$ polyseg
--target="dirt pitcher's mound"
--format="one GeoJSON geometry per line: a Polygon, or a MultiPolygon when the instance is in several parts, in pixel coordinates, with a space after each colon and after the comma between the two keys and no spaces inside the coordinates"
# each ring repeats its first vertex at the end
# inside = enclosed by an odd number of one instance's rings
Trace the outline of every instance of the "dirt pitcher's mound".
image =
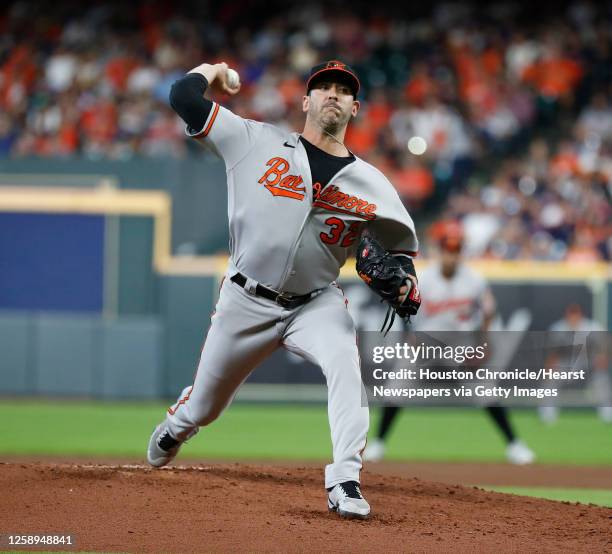
{"type": "Polygon", "coordinates": [[[478,551],[599,552],[612,551],[612,509],[527,498],[405,478],[362,473],[362,488],[374,511],[368,521],[343,520],[327,511],[325,492],[322,485],[322,470],[234,465],[170,468],[157,471],[138,465],[68,465],[2,463],[0,467],[0,531],[5,549],[5,534],[74,534],[76,550],[115,552],[184,552],[302,551],[317,552],[478,551]]]}

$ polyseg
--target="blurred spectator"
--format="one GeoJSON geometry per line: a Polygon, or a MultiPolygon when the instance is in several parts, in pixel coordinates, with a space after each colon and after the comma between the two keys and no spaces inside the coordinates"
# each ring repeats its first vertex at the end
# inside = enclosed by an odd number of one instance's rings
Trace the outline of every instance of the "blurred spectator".
{"type": "Polygon", "coordinates": [[[582,69],[579,63],[563,53],[561,48],[556,42],[557,36],[555,39],[544,45],[537,60],[524,69],[522,76],[523,80],[532,83],[542,98],[546,101],[553,101],[568,95],[574,90],[583,73],[582,69]]]}
{"type": "Polygon", "coordinates": [[[400,196],[406,205],[411,209],[417,209],[422,206],[425,200],[431,196],[434,188],[434,179],[431,171],[427,168],[425,164],[419,162],[417,157],[405,154],[402,158],[400,167],[391,173],[391,178],[400,196]]]}
{"type": "Polygon", "coordinates": [[[13,150],[13,146],[18,138],[18,128],[13,122],[11,116],[7,113],[0,113],[0,156],[6,156],[13,150]]]}
{"type": "Polygon", "coordinates": [[[582,111],[577,122],[577,131],[580,139],[584,141],[590,141],[593,146],[598,146],[603,142],[610,143],[612,140],[612,107],[608,96],[603,92],[598,92],[592,97],[591,101],[582,111]]]}

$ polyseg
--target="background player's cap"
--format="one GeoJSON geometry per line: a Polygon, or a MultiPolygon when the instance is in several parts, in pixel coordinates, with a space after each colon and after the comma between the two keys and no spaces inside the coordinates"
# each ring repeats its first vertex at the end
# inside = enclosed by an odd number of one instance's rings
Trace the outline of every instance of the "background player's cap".
{"type": "Polygon", "coordinates": [[[460,222],[456,221],[441,221],[432,231],[432,236],[436,241],[441,249],[451,252],[460,252],[463,246],[463,242],[464,236],[462,227],[460,222]]]}
{"type": "Polygon", "coordinates": [[[443,237],[440,241],[440,247],[444,250],[450,252],[457,253],[461,251],[462,247],[462,237],[453,235],[448,235],[443,237]]]}
{"type": "Polygon", "coordinates": [[[318,82],[323,80],[332,78],[348,85],[353,92],[355,99],[360,89],[360,82],[354,70],[349,66],[338,60],[331,60],[315,66],[311,68],[309,77],[307,83],[307,95],[318,82]]]}

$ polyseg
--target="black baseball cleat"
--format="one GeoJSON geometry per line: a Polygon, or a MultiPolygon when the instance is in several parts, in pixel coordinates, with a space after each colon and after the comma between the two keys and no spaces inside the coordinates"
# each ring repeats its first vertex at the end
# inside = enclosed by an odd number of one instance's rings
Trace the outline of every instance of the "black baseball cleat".
{"type": "Polygon", "coordinates": [[[336,485],[328,490],[328,507],[330,511],[335,511],[341,516],[346,518],[367,519],[370,513],[370,506],[361,493],[358,481],[347,481],[336,485]]]}

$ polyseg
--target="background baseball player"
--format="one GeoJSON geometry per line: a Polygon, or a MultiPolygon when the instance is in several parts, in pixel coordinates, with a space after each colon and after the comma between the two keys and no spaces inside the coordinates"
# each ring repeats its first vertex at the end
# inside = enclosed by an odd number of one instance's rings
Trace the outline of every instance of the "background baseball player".
{"type": "MultiPolygon", "coordinates": [[[[487,330],[495,314],[495,300],[484,278],[461,261],[462,233],[459,224],[447,224],[439,239],[440,257],[439,261],[433,262],[423,273],[420,280],[420,289],[423,300],[422,308],[414,321],[415,330],[426,331],[466,331],[487,330]]],[[[518,440],[509,420],[507,408],[499,406],[487,406],[486,410],[502,434],[507,443],[506,456],[511,463],[522,465],[533,462],[535,458],[534,453],[522,442],[518,440]]],[[[385,450],[385,441],[393,423],[399,412],[399,406],[384,406],[376,439],[368,444],[364,457],[367,461],[377,461],[383,458],[385,450]]]]}
{"type": "MultiPolygon", "coordinates": [[[[362,399],[362,386],[354,323],[346,307],[344,295],[333,281],[365,228],[387,248],[411,255],[418,247],[413,223],[390,182],[378,170],[352,154],[343,143],[347,125],[359,110],[358,94],[360,83],[352,68],[333,60],[312,68],[302,103],[306,118],[303,134],[290,133],[270,125],[244,119],[203,96],[209,89],[219,93],[237,94],[241,84],[231,81],[226,64],[202,64],[174,84],[170,97],[172,106],[187,124],[187,134],[199,140],[226,162],[231,257],[202,353],[193,386],[186,388],[149,439],[148,462],[159,467],[171,462],[182,443],[218,417],[255,366],[281,346],[319,365],[327,379],[329,422],[333,447],[333,463],[326,466],[325,477],[329,508],[347,517],[367,517],[371,508],[360,492],[359,479],[369,420],[367,404],[362,399]]],[[[397,289],[396,298],[399,304],[418,289],[410,283],[397,289]]]]}
{"type": "MultiPolygon", "coordinates": [[[[612,384],[610,378],[609,367],[610,359],[604,333],[605,329],[596,321],[587,317],[578,303],[571,303],[566,307],[563,318],[550,325],[551,341],[561,340],[559,352],[552,346],[546,367],[555,367],[568,366],[572,364],[576,367],[590,367],[593,371],[589,376],[592,396],[598,404],[597,411],[599,418],[606,423],[612,423],[612,384]],[[563,346],[566,342],[570,333],[576,345],[586,345],[588,336],[592,333],[588,348],[581,348],[577,359],[568,358],[563,352],[563,346]],[[587,360],[587,351],[593,351],[592,360],[587,360]]],[[[540,419],[547,424],[553,424],[558,420],[560,410],[558,406],[550,404],[538,408],[540,419]]],[[[559,388],[563,387],[563,382],[556,382],[559,388]]]]}

